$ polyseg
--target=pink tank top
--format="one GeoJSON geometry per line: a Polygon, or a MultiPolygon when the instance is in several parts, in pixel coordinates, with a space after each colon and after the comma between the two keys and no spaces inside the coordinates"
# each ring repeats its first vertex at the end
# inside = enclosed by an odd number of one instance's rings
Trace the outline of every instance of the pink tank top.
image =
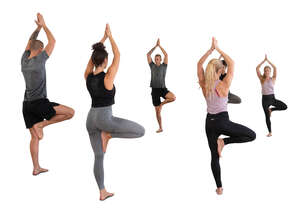
{"type": "Polygon", "coordinates": [[[217,80],[214,87],[213,92],[210,97],[207,97],[205,98],[207,103],[207,112],[211,114],[216,114],[222,112],[227,111],[227,108],[228,96],[224,97],[220,97],[217,92],[216,87],[220,80],[217,80]]]}
{"type": "Polygon", "coordinates": [[[264,81],[264,83],[262,85],[262,94],[265,95],[269,95],[274,94],[274,86],[273,81],[270,77],[270,79],[264,81]]]}

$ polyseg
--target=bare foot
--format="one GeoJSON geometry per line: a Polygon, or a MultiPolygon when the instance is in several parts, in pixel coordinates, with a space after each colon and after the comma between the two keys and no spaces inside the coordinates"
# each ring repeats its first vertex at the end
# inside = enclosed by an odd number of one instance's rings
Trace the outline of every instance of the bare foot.
{"type": "Polygon", "coordinates": [[[271,131],[267,136],[267,137],[271,137],[272,135],[271,131]]]}
{"type": "Polygon", "coordinates": [[[105,190],[107,189],[104,189],[100,190],[100,201],[103,201],[107,199],[108,198],[112,197],[114,194],[115,193],[110,193],[105,190]]]}
{"type": "Polygon", "coordinates": [[[48,169],[40,168],[36,169],[34,169],[32,175],[36,176],[40,174],[41,173],[48,172],[48,169]]]}
{"type": "Polygon", "coordinates": [[[223,193],[223,188],[221,187],[216,189],[216,193],[219,195],[222,195],[223,193]]]}
{"type": "Polygon", "coordinates": [[[33,128],[37,135],[40,140],[43,138],[43,126],[39,123],[37,123],[33,125],[33,128]]]}
{"type": "Polygon", "coordinates": [[[222,157],[221,154],[224,147],[225,146],[224,141],[223,139],[219,138],[217,141],[218,147],[218,151],[219,157],[222,157]]]}
{"type": "Polygon", "coordinates": [[[105,153],[107,148],[108,142],[111,137],[111,135],[107,132],[102,131],[101,133],[102,143],[102,148],[104,153],[105,153]]]}
{"type": "Polygon", "coordinates": [[[163,132],[163,129],[159,128],[156,132],[156,133],[160,133],[163,132]]]}
{"type": "Polygon", "coordinates": [[[269,110],[269,115],[271,118],[272,110],[271,108],[267,109],[269,110]]]}

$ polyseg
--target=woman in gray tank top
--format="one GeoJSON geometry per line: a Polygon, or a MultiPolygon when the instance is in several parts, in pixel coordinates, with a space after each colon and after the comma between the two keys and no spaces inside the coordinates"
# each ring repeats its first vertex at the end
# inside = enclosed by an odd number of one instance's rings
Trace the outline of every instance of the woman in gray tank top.
{"type": "Polygon", "coordinates": [[[274,93],[274,86],[276,79],[277,75],[277,71],[276,66],[269,61],[266,54],[265,54],[265,58],[256,68],[257,75],[260,81],[262,88],[262,104],[265,115],[267,127],[269,132],[267,136],[268,137],[272,136],[271,123],[270,118],[273,111],[287,110],[287,105],[283,102],[279,100],[276,99],[274,93]],[[271,78],[271,67],[269,66],[265,66],[264,69],[264,74],[262,75],[260,71],[260,67],[266,62],[268,63],[272,66],[273,70],[273,74],[271,78]],[[270,107],[273,106],[272,108],[270,107]]]}
{"type": "Polygon", "coordinates": [[[211,167],[217,187],[216,191],[218,195],[222,195],[223,191],[221,179],[221,171],[219,161],[223,147],[228,144],[235,143],[242,143],[252,141],[256,138],[255,132],[244,126],[230,121],[227,110],[228,94],[232,79],[233,79],[234,67],[234,63],[232,59],[218,47],[217,41],[213,37],[211,48],[202,56],[197,65],[199,82],[200,85],[207,104],[206,133],[211,153],[211,167]],[[218,59],[214,59],[210,60],[205,70],[203,69],[203,65],[207,58],[214,50],[218,51],[224,58],[228,66],[227,76],[221,82],[219,79],[224,67],[222,61],[218,59]],[[220,135],[226,135],[226,138],[219,138],[220,135]]]}

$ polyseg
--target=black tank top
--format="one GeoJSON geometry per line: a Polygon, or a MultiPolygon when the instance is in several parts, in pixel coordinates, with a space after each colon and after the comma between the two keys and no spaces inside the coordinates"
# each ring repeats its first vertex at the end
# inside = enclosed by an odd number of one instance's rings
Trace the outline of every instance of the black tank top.
{"type": "Polygon", "coordinates": [[[100,73],[95,75],[92,73],[89,74],[86,80],[86,85],[92,99],[92,107],[103,107],[112,105],[116,102],[114,102],[115,91],[115,87],[114,85],[112,90],[107,90],[104,85],[104,80],[105,74],[106,73],[102,72],[100,73]]]}

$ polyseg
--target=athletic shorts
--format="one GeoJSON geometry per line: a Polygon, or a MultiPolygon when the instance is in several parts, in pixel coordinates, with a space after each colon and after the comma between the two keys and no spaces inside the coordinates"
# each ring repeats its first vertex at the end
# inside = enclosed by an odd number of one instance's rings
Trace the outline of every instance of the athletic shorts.
{"type": "Polygon", "coordinates": [[[32,128],[33,125],[44,120],[44,119],[49,120],[54,116],[56,115],[56,110],[55,112],[54,106],[57,106],[61,104],[59,104],[54,102],[50,102],[47,98],[42,98],[44,99],[39,99],[32,101],[24,101],[23,104],[23,115],[26,127],[27,128],[32,128]]]}
{"type": "Polygon", "coordinates": [[[153,105],[155,106],[159,106],[161,104],[161,100],[160,97],[165,98],[163,99],[167,99],[165,97],[168,92],[169,92],[167,88],[152,88],[152,93],[151,91],[153,105]]]}

